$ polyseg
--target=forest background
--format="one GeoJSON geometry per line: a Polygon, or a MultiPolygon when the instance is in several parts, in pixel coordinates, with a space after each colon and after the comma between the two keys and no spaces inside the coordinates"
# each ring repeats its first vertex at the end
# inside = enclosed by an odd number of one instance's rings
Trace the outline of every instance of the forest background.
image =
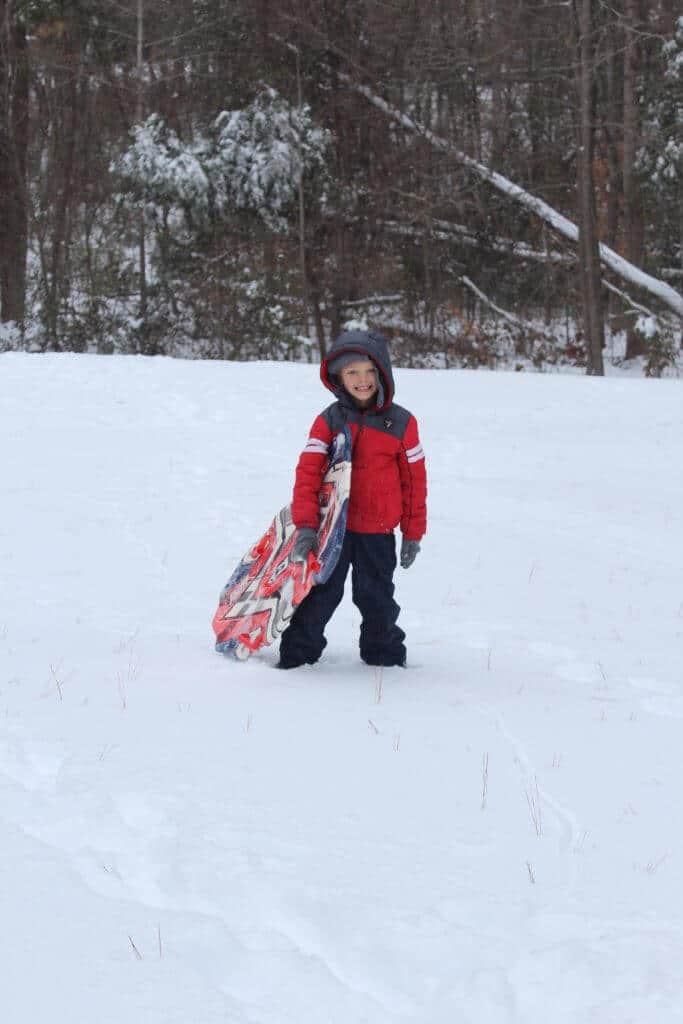
{"type": "Polygon", "coordinates": [[[349,321],[375,327],[389,335],[397,364],[413,366],[583,367],[593,375],[622,360],[650,375],[676,372],[680,357],[683,265],[683,23],[675,0],[236,0],[0,0],[0,349],[158,354],[221,359],[318,359],[332,338],[349,321]]]}

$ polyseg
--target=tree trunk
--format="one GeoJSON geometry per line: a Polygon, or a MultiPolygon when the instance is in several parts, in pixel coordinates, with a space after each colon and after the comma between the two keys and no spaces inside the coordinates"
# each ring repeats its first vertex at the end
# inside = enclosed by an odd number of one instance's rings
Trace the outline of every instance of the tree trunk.
{"type": "Polygon", "coordinates": [[[503,151],[503,147],[507,124],[507,118],[504,111],[504,96],[503,75],[506,68],[500,66],[500,54],[503,50],[503,29],[501,13],[499,9],[499,0],[489,0],[488,34],[490,39],[490,48],[494,56],[489,58],[489,73],[491,93],[491,109],[490,120],[491,150],[490,163],[493,168],[501,167],[503,151]]]}
{"type": "Polygon", "coordinates": [[[15,21],[12,0],[0,0],[0,321],[23,324],[25,314],[27,241],[28,235],[27,169],[29,72],[26,33],[23,25],[15,21]]]}
{"type": "Polygon", "coordinates": [[[618,105],[617,72],[618,61],[616,33],[610,33],[607,43],[605,110],[603,128],[606,146],[606,155],[608,164],[609,184],[607,199],[607,243],[610,248],[616,248],[619,222],[620,168],[617,128],[619,121],[618,105]]]}
{"type": "MultiPolygon", "coordinates": [[[[642,265],[643,223],[642,205],[635,177],[635,165],[638,130],[638,122],[636,86],[636,75],[638,55],[636,30],[637,26],[637,0],[625,0],[624,66],[623,103],[623,166],[622,173],[624,208],[624,250],[626,258],[636,266],[642,265]]],[[[644,354],[646,348],[643,337],[631,328],[627,332],[626,359],[644,354]]]]}
{"type": "Polygon", "coordinates": [[[305,273],[309,298],[316,330],[319,351],[321,362],[325,358],[327,351],[325,333],[320,301],[320,290],[315,272],[313,271],[311,263],[311,255],[308,247],[305,252],[305,273]]]}
{"type": "Polygon", "coordinates": [[[70,294],[69,268],[70,216],[72,205],[75,201],[76,154],[80,146],[82,111],[84,96],[81,86],[82,65],[79,44],[70,28],[64,35],[62,54],[63,66],[60,85],[55,96],[55,127],[62,135],[55,147],[55,156],[53,166],[56,181],[52,228],[51,246],[48,259],[48,278],[46,290],[45,313],[49,350],[59,351],[63,345],[60,336],[60,312],[64,299],[70,294]]]}
{"type": "Polygon", "coordinates": [[[593,172],[593,110],[592,97],[593,77],[592,0],[578,0],[575,7],[577,38],[577,83],[579,116],[578,133],[577,188],[579,231],[578,249],[584,332],[587,350],[587,374],[604,376],[603,350],[604,344],[604,324],[601,291],[600,263],[596,223],[593,172]]]}
{"type": "MultiPolygon", "coordinates": [[[[304,334],[310,339],[309,313],[311,301],[306,258],[306,214],[304,188],[304,154],[300,134],[298,140],[299,171],[298,190],[298,218],[299,240],[299,256],[303,301],[304,334]]],[[[303,109],[303,94],[300,61],[300,54],[297,52],[296,63],[297,95],[299,111],[303,109]]]]}
{"type": "MultiPolygon", "coordinates": [[[[143,202],[140,207],[138,218],[138,261],[139,295],[140,347],[143,354],[155,354],[155,350],[150,350],[148,337],[147,304],[146,244],[145,223],[145,208],[143,202]]],[[[136,120],[139,125],[142,121],[144,112],[143,79],[144,6],[144,0],[137,0],[136,23],[136,120]]]]}

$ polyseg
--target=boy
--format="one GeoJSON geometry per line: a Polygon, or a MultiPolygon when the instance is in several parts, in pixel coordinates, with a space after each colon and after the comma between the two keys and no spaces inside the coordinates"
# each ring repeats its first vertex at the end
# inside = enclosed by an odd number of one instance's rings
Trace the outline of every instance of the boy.
{"type": "Polygon", "coordinates": [[[326,644],[324,628],[341,600],[348,569],[352,568],[352,599],[361,612],[360,657],[369,665],[404,666],[406,661],[405,634],[396,624],[400,608],[394,600],[393,572],[396,566],[395,528],[400,525],[403,536],[400,559],[404,569],[413,564],[426,528],[426,476],[424,454],[419,440],[417,422],[410,412],[393,403],[394,385],[387,341],[377,332],[353,330],[339,335],[321,366],[321,380],[337,399],[316,418],[297,466],[292,505],[293,520],[297,528],[293,557],[306,561],[310,552],[315,552],[319,519],[318,496],[327,461],[328,448],[333,436],[348,424],[352,438],[352,473],[346,533],[337,566],[327,582],[314,587],[296,611],[281,640],[279,668],[287,669],[317,662],[326,644]]]}

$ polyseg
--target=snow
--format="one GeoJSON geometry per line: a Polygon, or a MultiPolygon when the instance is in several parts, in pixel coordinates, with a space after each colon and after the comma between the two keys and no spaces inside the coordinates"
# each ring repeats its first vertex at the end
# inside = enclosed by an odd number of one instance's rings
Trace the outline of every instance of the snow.
{"type": "Polygon", "coordinates": [[[239,665],[213,654],[210,622],[219,590],[242,553],[290,493],[295,462],[313,416],[328,402],[313,366],[9,353],[0,355],[0,427],[3,439],[0,644],[0,961],[3,965],[3,1020],[11,1024],[120,1024],[124,1020],[152,1024],[409,1024],[674,1024],[683,1006],[683,795],[681,789],[683,508],[680,451],[683,422],[680,381],[397,370],[397,398],[419,415],[430,475],[430,530],[414,567],[396,574],[411,667],[378,673],[357,661],[358,614],[348,599],[331,622],[327,652],[318,666],[287,673],[274,671],[275,650],[239,665]]]}
{"type": "Polygon", "coordinates": [[[657,319],[651,315],[642,314],[636,319],[635,329],[646,339],[650,341],[658,335],[659,331],[659,327],[657,319]]]}

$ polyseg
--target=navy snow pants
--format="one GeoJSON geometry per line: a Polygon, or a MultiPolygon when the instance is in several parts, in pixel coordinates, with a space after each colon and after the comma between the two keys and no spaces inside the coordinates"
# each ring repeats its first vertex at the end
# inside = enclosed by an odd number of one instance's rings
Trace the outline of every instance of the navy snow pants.
{"type": "Polygon", "coordinates": [[[394,534],[368,534],[346,531],[338,563],[328,581],[315,586],[295,612],[289,627],[282,635],[280,647],[280,667],[287,668],[317,661],[326,645],[324,629],[341,600],[349,566],[352,570],[352,598],[362,615],[359,646],[361,658],[370,665],[404,665],[406,659],[405,634],[396,624],[400,609],[394,598],[393,574],[396,567],[396,543],[394,534]]]}

